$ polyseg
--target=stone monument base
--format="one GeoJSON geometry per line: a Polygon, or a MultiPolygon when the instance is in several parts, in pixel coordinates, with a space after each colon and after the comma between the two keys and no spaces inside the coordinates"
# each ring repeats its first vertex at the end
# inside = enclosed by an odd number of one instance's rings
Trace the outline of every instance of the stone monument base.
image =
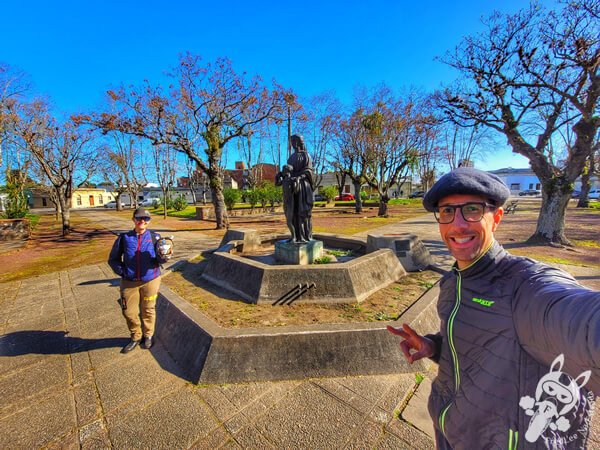
{"type": "Polygon", "coordinates": [[[427,269],[432,263],[431,255],[420,239],[416,235],[405,233],[407,234],[395,234],[373,235],[369,234],[367,240],[367,253],[384,248],[389,248],[393,250],[400,261],[406,272],[415,272],[427,269]]]}
{"type": "Polygon", "coordinates": [[[283,241],[277,241],[275,244],[275,257],[277,261],[287,264],[304,265],[312,264],[317,259],[321,257],[323,253],[323,241],[312,240],[305,243],[298,243],[283,241]]]}

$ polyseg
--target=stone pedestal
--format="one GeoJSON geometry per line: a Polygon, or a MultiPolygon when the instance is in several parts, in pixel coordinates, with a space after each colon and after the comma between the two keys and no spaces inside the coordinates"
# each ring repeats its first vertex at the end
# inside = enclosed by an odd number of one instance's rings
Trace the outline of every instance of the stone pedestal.
{"type": "Polygon", "coordinates": [[[323,245],[322,241],[312,240],[306,243],[296,243],[284,241],[279,241],[275,243],[275,257],[277,261],[287,264],[305,265],[312,264],[314,260],[320,258],[323,253],[323,245]]]}
{"type": "Polygon", "coordinates": [[[405,234],[367,235],[367,254],[379,249],[388,248],[393,250],[404,268],[408,272],[414,272],[426,269],[432,262],[431,255],[420,239],[414,234],[405,234]]]}
{"type": "Polygon", "coordinates": [[[243,243],[242,252],[251,252],[256,250],[261,247],[261,238],[259,233],[257,230],[244,228],[239,228],[237,229],[229,229],[226,233],[221,242],[219,246],[220,247],[232,241],[242,241],[243,243]]]}
{"type": "Polygon", "coordinates": [[[214,207],[208,206],[197,206],[196,209],[196,219],[203,220],[210,220],[213,215],[214,217],[213,208],[214,207]]]}

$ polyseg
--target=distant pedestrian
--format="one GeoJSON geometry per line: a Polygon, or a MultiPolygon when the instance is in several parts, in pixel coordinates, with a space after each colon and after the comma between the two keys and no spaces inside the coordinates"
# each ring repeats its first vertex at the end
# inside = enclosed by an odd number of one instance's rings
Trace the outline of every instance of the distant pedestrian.
{"type": "Polygon", "coordinates": [[[144,337],[142,348],[149,349],[153,344],[153,338],[155,326],[155,309],[157,297],[160,286],[160,264],[167,262],[169,249],[157,248],[157,242],[161,239],[159,235],[149,230],[148,226],[151,219],[150,213],[144,207],[138,207],[133,214],[134,229],[128,232],[120,234],[113,245],[108,262],[113,271],[121,277],[120,296],[119,301],[131,335],[131,341],[122,349],[121,353],[127,353],[134,349],[144,337]]]}

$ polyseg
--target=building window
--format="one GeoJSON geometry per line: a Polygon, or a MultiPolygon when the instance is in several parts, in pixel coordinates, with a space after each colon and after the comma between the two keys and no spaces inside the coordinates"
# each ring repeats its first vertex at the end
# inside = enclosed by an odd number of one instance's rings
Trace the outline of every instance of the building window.
{"type": "Polygon", "coordinates": [[[44,197],[42,197],[42,205],[43,207],[47,207],[47,199],[44,197]]]}
{"type": "Polygon", "coordinates": [[[77,196],[76,202],[77,204],[77,206],[81,206],[82,204],[81,196],[77,196]]]}
{"type": "Polygon", "coordinates": [[[99,204],[103,205],[101,204],[103,204],[103,196],[101,195],[99,195],[99,204]]]}
{"type": "Polygon", "coordinates": [[[510,186],[510,190],[512,191],[516,191],[520,190],[520,183],[512,183],[510,186]]]}

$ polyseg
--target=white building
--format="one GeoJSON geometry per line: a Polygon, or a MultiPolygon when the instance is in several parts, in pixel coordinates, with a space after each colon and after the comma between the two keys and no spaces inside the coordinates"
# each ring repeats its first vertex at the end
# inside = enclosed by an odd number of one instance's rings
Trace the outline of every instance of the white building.
{"type": "MultiPolygon", "coordinates": [[[[538,177],[530,168],[508,168],[488,171],[498,176],[509,188],[513,196],[524,190],[529,190],[531,189],[542,190],[542,187],[538,177]]],[[[592,189],[596,189],[600,187],[600,182],[597,176],[592,176],[591,179],[592,189]]],[[[574,184],[574,190],[581,191],[581,178],[578,178],[574,184]]]]}

